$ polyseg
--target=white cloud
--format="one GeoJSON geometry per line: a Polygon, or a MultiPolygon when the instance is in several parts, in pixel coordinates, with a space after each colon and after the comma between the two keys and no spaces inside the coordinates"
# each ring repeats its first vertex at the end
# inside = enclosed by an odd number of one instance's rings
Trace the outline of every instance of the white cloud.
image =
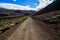
{"type": "Polygon", "coordinates": [[[32,10],[33,8],[28,7],[30,6],[23,6],[14,4],[6,3],[0,3],[0,7],[7,8],[7,9],[11,9],[18,10],[16,9],[25,10],[32,10]]]}
{"type": "Polygon", "coordinates": [[[53,2],[53,0],[39,0],[40,4],[37,6],[35,7],[37,8],[32,8],[28,5],[25,6],[13,4],[7,3],[0,3],[0,7],[7,8],[7,9],[11,9],[18,10],[16,9],[23,10],[36,10],[36,11],[40,10],[53,2]]]}
{"type": "Polygon", "coordinates": [[[53,0],[49,1],[51,0],[39,0],[40,4],[37,6],[36,7],[37,11],[39,8],[39,10],[45,7],[53,2],[53,0]]]}
{"type": "Polygon", "coordinates": [[[17,0],[12,0],[15,2],[17,0]]]}

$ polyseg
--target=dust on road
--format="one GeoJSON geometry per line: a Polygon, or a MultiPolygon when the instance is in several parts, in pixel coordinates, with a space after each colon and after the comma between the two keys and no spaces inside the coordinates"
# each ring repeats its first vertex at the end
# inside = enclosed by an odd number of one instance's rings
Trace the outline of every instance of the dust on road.
{"type": "Polygon", "coordinates": [[[34,20],[31,18],[29,18],[21,24],[17,29],[8,39],[9,40],[55,40],[51,38],[50,34],[49,34],[44,30],[43,30],[39,24],[34,20]]]}

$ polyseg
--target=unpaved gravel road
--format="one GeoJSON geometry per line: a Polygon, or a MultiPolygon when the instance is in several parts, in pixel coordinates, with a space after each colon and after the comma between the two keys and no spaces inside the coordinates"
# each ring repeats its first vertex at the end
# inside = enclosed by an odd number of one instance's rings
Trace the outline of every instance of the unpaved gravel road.
{"type": "Polygon", "coordinates": [[[31,18],[29,18],[21,24],[16,30],[8,39],[9,40],[55,40],[51,38],[53,37],[49,36],[51,35],[49,34],[44,30],[43,29],[38,23],[39,22],[37,22],[33,19],[31,18]]]}

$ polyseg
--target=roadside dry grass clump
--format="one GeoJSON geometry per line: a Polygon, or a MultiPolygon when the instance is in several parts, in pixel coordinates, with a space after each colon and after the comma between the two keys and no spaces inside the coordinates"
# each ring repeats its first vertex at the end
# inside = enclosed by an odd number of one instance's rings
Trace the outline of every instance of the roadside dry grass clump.
{"type": "Polygon", "coordinates": [[[0,34],[4,32],[12,27],[13,27],[18,24],[22,21],[28,18],[27,16],[24,16],[20,17],[12,18],[0,19],[0,34]]]}
{"type": "Polygon", "coordinates": [[[35,16],[33,16],[34,18],[42,21],[45,23],[50,24],[60,23],[60,9],[59,11],[49,12],[51,13],[46,13],[35,16]]]}

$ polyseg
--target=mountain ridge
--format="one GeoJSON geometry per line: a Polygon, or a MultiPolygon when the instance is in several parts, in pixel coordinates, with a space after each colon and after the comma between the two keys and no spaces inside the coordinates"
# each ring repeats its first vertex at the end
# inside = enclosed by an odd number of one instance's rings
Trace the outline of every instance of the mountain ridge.
{"type": "Polygon", "coordinates": [[[44,8],[35,13],[34,15],[40,15],[41,14],[50,12],[60,10],[60,4],[59,6],[60,0],[56,0],[56,1],[44,8]]]}

